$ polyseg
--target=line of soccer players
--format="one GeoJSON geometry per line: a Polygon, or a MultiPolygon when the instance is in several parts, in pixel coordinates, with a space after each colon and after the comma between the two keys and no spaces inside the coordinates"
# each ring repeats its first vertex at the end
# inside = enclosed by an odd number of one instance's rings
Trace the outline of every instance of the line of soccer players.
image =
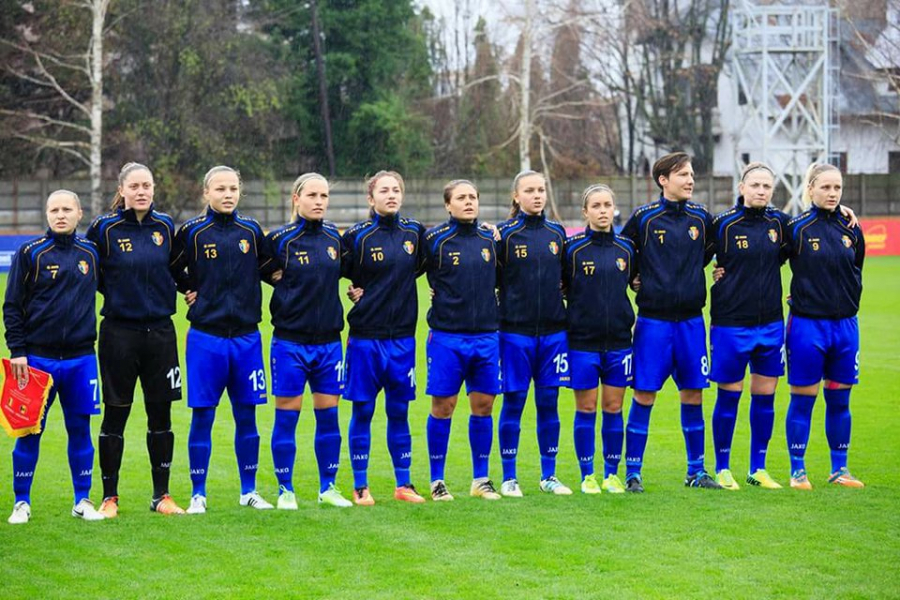
{"type": "MultiPolygon", "coordinates": [[[[615,194],[603,184],[588,187],[581,198],[586,230],[567,239],[564,228],[545,216],[547,193],[543,175],[529,170],[514,178],[510,219],[495,227],[479,225],[478,188],[467,180],[451,180],[443,190],[449,221],[429,230],[400,214],[405,186],[399,173],[382,170],[366,182],[371,217],[341,234],[326,220],[328,182],[318,174],[303,174],[292,186],[293,221],[269,234],[237,211],[241,188],[238,171],[222,166],[211,169],[202,182],[207,210],[175,231],[171,218],[153,209],[154,180],[148,167],[131,162],[123,167],[112,212],[95,220],[84,239],[74,234],[82,212],[76,194],[58,190],[47,199],[48,233],[23,245],[13,260],[3,307],[13,375],[24,385],[31,365],[54,376],[48,410],[58,394],[65,418],[75,498],[73,516],[91,520],[116,517],[125,428],[138,379],[142,383],[148,420],[147,444],[153,478],[151,510],[165,514],[205,513],[212,427],[221,394],[227,390],[235,423],[235,449],[241,485],[240,504],[259,509],[274,508],[255,489],[260,440],[255,409],[268,395],[260,333],[262,280],[275,287],[269,308],[274,329],[270,357],[271,388],[277,402],[271,445],[281,509],[297,509],[292,477],[296,454],[296,429],[307,382],[313,397],[320,503],[340,507],[375,504],[367,478],[376,396],[384,389],[388,447],[396,477],[395,500],[424,503],[410,479],[411,443],[407,404],[416,397],[417,277],[426,274],[432,291],[427,348],[427,393],[432,399],[427,431],[433,501],[452,501],[444,470],[452,420],[463,381],[470,401],[469,435],[473,472],[470,495],[490,500],[524,495],[515,470],[521,419],[533,379],[542,492],[565,495],[573,492],[556,477],[559,387],[571,387],[575,396],[574,442],[585,494],[643,492],[642,467],[653,403],[669,375],[679,388],[689,487],[739,489],[728,461],[746,367],[751,366],[751,456],[747,484],[780,488],[764,468],[774,421],[774,391],[787,359],[791,397],[786,426],[794,489],[812,489],[803,464],[813,404],[823,379],[833,484],[863,487],[847,470],[850,425],[849,396],[859,370],[858,312],[865,244],[852,212],[840,207],[841,173],[829,165],[812,165],[806,182],[809,210],[793,220],[770,205],[775,177],[766,165],[754,162],[743,171],[736,206],[712,219],[704,207],[691,201],[694,179],[689,155],[675,152],[658,160],[652,170],[661,198],[636,210],[620,234],[614,233],[615,194]],[[192,497],[186,512],[167,493],[172,459],[171,402],[181,398],[181,375],[173,322],[177,289],[189,303],[186,363],[191,426],[188,441],[192,497]],[[99,413],[94,304],[97,289],[105,296],[98,344],[104,415],[98,447],[105,496],[99,511],[88,500],[93,460],[89,415],[99,413]],[[353,402],[348,438],[354,485],[351,503],[335,486],[342,441],[337,412],[340,396],[353,402]],[[719,386],[713,421],[716,475],[705,471],[702,391],[712,378],[719,386]],[[504,479],[498,491],[489,476],[494,398],[503,393],[498,431],[504,479]],[[708,361],[702,309],[706,300],[705,266],[716,256],[711,315],[712,362],[708,361]],[[789,259],[793,273],[786,357],[780,267],[789,259]],[[338,280],[350,279],[349,337],[344,358],[339,338],[344,323],[338,280]],[[603,477],[594,476],[597,400],[602,410],[603,477]],[[635,388],[626,425],[622,409],[628,386],[635,388]],[[637,320],[627,292],[637,290],[637,320]],[[625,482],[617,476],[624,446],[625,482]]],[[[31,490],[41,433],[18,439],[13,454],[15,505],[9,523],[26,523],[31,515],[31,490]]]]}

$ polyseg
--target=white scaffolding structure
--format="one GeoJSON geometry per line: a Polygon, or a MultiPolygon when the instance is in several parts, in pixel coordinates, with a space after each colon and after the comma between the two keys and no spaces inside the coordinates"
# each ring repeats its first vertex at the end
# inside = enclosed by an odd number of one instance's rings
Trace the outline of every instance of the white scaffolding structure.
{"type": "Polygon", "coordinates": [[[733,5],[733,18],[731,67],[734,92],[740,106],[740,124],[735,136],[735,180],[739,179],[747,155],[754,161],[763,161],[772,166],[790,196],[784,211],[795,214],[800,212],[803,174],[811,162],[824,162],[830,158],[831,138],[838,125],[836,106],[839,78],[839,37],[837,13],[826,2],[781,4],[756,4],[748,0],[741,0],[733,5]]]}

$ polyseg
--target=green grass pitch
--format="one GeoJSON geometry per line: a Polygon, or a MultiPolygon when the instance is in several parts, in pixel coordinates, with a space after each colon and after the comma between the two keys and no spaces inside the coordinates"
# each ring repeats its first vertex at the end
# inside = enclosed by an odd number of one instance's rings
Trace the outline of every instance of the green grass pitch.
{"type": "MultiPolygon", "coordinates": [[[[862,378],[852,397],[854,424],[850,469],[868,484],[862,491],[826,486],[829,465],[821,396],[816,407],[808,457],[813,493],[742,488],[736,494],[683,488],[685,461],[676,394],[671,381],[661,394],[653,416],[646,460],[645,495],[548,497],[537,490],[539,471],[532,405],[526,409],[519,463],[525,498],[489,503],[466,496],[471,475],[467,436],[468,406],[461,401],[453,426],[447,478],[457,502],[414,506],[392,501],[393,477],[384,439],[385,417],[380,409],[374,422],[370,480],[376,507],[326,510],[316,505],[317,478],[313,453],[313,420],[308,403],[300,419],[295,482],[301,509],[297,512],[255,511],[238,506],[238,477],[232,446],[233,423],[226,403],[218,413],[209,483],[209,511],[205,516],[169,518],[149,513],[150,478],[144,439],[146,420],[139,399],[128,426],[120,492],[120,519],[90,524],[71,518],[71,486],[66,460],[66,438],[58,406],[51,410],[33,490],[33,519],[27,526],[11,527],[4,522],[12,505],[11,438],[0,437],[0,597],[166,598],[279,597],[436,598],[715,597],[738,598],[867,598],[900,596],[900,470],[900,409],[900,258],[871,258],[865,268],[865,288],[861,316],[862,378]]],[[[412,478],[422,491],[428,487],[425,421],[430,401],[424,396],[427,290],[421,285],[418,376],[420,394],[411,411],[414,453],[412,478]]],[[[182,401],[173,410],[176,450],[171,493],[184,506],[190,497],[186,440],[191,412],[182,401]]],[[[570,390],[561,393],[562,434],[558,472],[562,481],[576,488],[579,478],[572,440],[573,399],[570,390]]],[[[769,471],[786,484],[788,467],[783,421],[789,395],[784,381],[778,386],[776,426],[770,449],[769,471]]],[[[274,409],[271,403],[257,411],[262,440],[258,489],[271,501],[277,496],[269,446],[274,409]]],[[[746,472],[748,447],[748,394],[742,399],[732,461],[736,473],[746,472]]],[[[338,485],[348,494],[353,484],[345,445],[349,406],[341,404],[344,443],[338,485]]],[[[707,465],[712,469],[711,416],[714,392],[706,393],[707,465]]],[[[98,503],[102,492],[96,458],[92,498],[98,503]]],[[[182,346],[186,329],[183,306],[176,321],[182,346]]],[[[495,440],[491,474],[500,478],[499,454],[495,440]]],[[[267,341],[272,327],[267,322],[261,328],[267,341]]],[[[93,420],[95,441],[101,421],[93,420]]]]}

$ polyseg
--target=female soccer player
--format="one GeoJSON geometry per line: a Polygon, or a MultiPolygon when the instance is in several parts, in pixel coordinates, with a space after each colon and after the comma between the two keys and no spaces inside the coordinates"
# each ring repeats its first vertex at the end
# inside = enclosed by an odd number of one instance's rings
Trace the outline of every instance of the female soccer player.
{"type": "Polygon", "coordinates": [[[561,288],[564,248],[566,236],[564,228],[543,215],[547,197],[545,177],[529,169],[518,174],[513,180],[511,218],[498,226],[501,236],[498,251],[499,273],[500,345],[504,392],[498,434],[503,470],[503,480],[500,491],[503,496],[519,497],[523,495],[517,478],[516,465],[521,419],[531,381],[535,381],[535,402],[537,421],[537,434],[541,463],[540,489],[544,492],[568,496],[572,491],[555,476],[560,427],[557,405],[560,385],[569,381],[566,335],[566,315],[561,288]]]}
{"type": "Polygon", "coordinates": [[[805,175],[804,200],[810,209],[789,222],[787,231],[790,244],[790,262],[792,273],[790,311],[786,344],[788,356],[788,380],[791,387],[791,398],[786,420],[786,434],[791,463],[791,487],[806,490],[812,489],[806,470],[805,455],[809,438],[812,412],[820,384],[824,380],[824,396],[826,404],[825,430],[831,451],[832,472],[828,482],[851,488],[864,488],[863,483],[848,471],[847,460],[851,431],[850,396],[852,386],[859,382],[859,333],[857,316],[862,289],[862,270],[865,254],[865,244],[861,228],[852,226],[838,210],[842,194],[842,175],[836,167],[826,164],[812,164],[805,175]]]}
{"type": "Polygon", "coordinates": [[[193,411],[188,443],[193,495],[187,512],[192,515],[206,513],[206,486],[211,448],[211,433],[217,407],[223,391],[228,390],[235,422],[234,443],[241,484],[240,504],[259,509],[274,508],[256,492],[256,472],[258,468],[259,439],[255,416],[255,406],[267,402],[267,389],[258,324],[261,319],[261,277],[273,281],[277,267],[261,227],[255,220],[241,216],[237,211],[241,188],[238,171],[226,166],[216,166],[203,177],[204,199],[208,205],[204,214],[188,221],[179,229],[175,241],[173,272],[186,271],[188,288],[198,293],[188,312],[189,328],[186,347],[188,405],[193,411]]]}
{"type": "Polygon", "coordinates": [[[270,310],[274,327],[270,358],[273,393],[276,399],[276,413],[271,445],[274,466],[279,485],[278,509],[297,510],[297,504],[292,479],[296,450],[295,434],[307,379],[312,393],[316,422],[315,447],[320,479],[319,504],[350,508],[353,504],[343,497],[334,484],[340,458],[341,437],[338,419],[338,404],[344,381],[340,334],[343,327],[343,311],[338,288],[342,265],[340,234],[332,224],[323,222],[330,198],[328,182],[320,174],[308,173],[298,177],[293,186],[292,201],[294,218],[291,223],[269,234],[268,238],[276,258],[276,264],[283,274],[276,286],[270,302],[270,310]]]}
{"type": "Polygon", "coordinates": [[[635,319],[634,312],[626,291],[637,272],[634,246],[631,240],[614,232],[615,196],[608,186],[599,184],[588,187],[582,195],[582,212],[588,224],[584,232],[571,237],[566,243],[564,278],[567,300],[569,355],[571,379],[569,386],[574,390],[576,405],[574,428],[574,442],[582,476],[581,491],[587,494],[599,494],[603,490],[613,493],[623,493],[625,488],[617,473],[622,451],[624,432],[622,410],[625,388],[633,381],[632,364],[631,329],[635,319]],[[601,406],[603,413],[601,431],[604,459],[604,478],[601,485],[594,474],[595,428],[598,397],[598,381],[602,382],[601,406]]]}
{"type": "Polygon", "coordinates": [[[94,452],[90,430],[90,416],[99,414],[98,374],[94,345],[96,334],[95,300],[99,277],[98,270],[99,258],[95,244],[74,234],[82,213],[79,197],[71,191],[57,190],[47,198],[46,211],[49,228],[44,236],[26,243],[18,250],[11,263],[3,309],[6,343],[10,351],[12,375],[22,388],[29,382],[28,366],[50,373],[54,380],[41,425],[42,433],[28,435],[17,439],[13,452],[13,485],[16,503],[8,520],[9,524],[27,524],[31,515],[31,488],[39,452],[39,447],[48,413],[58,393],[68,435],[68,458],[74,490],[73,517],[90,521],[101,520],[105,517],[94,508],[89,498],[94,452]]]}
{"type": "Polygon", "coordinates": [[[171,402],[181,399],[181,378],[175,329],[170,316],[176,311],[176,284],[169,269],[174,231],[172,218],[154,209],[154,179],[148,167],[137,163],[128,163],[121,169],[111,213],[98,217],[87,232],[87,237],[97,245],[100,257],[100,290],[104,297],[99,338],[99,359],[105,408],[99,439],[99,459],[105,496],[99,512],[110,519],[118,515],[118,481],[124,446],[124,432],[134,398],[135,383],[140,379],[143,391],[148,424],[146,438],[154,490],[150,510],[164,514],[184,514],[169,494],[169,477],[173,454],[174,436],[171,430],[171,402]]]}
{"type": "Polygon", "coordinates": [[[475,185],[465,180],[453,180],[444,187],[444,204],[450,216],[448,221],[428,231],[425,236],[428,281],[433,292],[432,305],[427,317],[430,329],[427,347],[427,394],[432,395],[432,408],[426,425],[431,468],[431,493],[434,501],[454,500],[444,482],[444,470],[452,418],[461,384],[465,380],[472,413],[468,424],[474,476],[470,491],[471,496],[492,500],[501,499],[488,475],[493,428],[492,411],[495,396],[500,392],[498,313],[496,293],[496,244],[491,233],[478,227],[479,196],[475,185]]]}
{"type": "Polygon", "coordinates": [[[626,430],[626,486],[628,491],[638,493],[643,491],[641,472],[651,411],[658,392],[670,375],[675,379],[681,401],[681,420],[687,455],[686,487],[722,489],[705,470],[704,461],[705,426],[702,409],[702,390],[709,386],[705,327],[702,311],[706,298],[706,278],[704,269],[712,257],[715,242],[711,236],[712,218],[704,207],[691,201],[694,179],[690,156],[681,152],[665,155],[655,163],[652,170],[654,181],[662,193],[657,201],[638,208],[623,229],[623,234],[631,239],[638,252],[641,287],[637,295],[638,315],[634,336],[634,394],[626,430]]]}
{"type": "Polygon", "coordinates": [[[404,180],[394,171],[380,171],[366,181],[368,203],[371,207],[370,218],[347,230],[342,238],[346,273],[355,288],[365,292],[348,314],[350,333],[347,343],[347,387],[343,396],[353,402],[353,412],[349,427],[349,443],[355,483],[353,498],[355,504],[369,506],[375,502],[369,490],[367,472],[371,440],[371,424],[379,391],[384,389],[387,420],[387,446],[392,459],[396,482],[394,499],[414,503],[426,501],[416,491],[410,480],[411,440],[408,418],[409,402],[416,398],[415,358],[416,350],[414,337],[418,313],[416,278],[424,272],[423,225],[400,214],[404,193],[404,180]]]}

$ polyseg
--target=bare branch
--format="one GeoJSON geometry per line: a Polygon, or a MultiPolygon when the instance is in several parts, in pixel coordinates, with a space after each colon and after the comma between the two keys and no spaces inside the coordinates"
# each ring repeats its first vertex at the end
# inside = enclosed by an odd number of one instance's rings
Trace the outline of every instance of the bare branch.
{"type": "Polygon", "coordinates": [[[78,124],[51,118],[51,117],[30,111],[24,111],[4,109],[0,109],[0,114],[38,120],[47,125],[54,125],[75,130],[89,135],[91,130],[87,127],[78,124]]]}
{"type": "MultiPolygon", "coordinates": [[[[62,68],[77,71],[88,75],[86,67],[68,62],[66,60],[74,56],[62,57],[63,56],[38,51],[31,47],[16,43],[4,38],[0,38],[0,44],[14,48],[22,52],[38,56],[52,64],[62,68]]],[[[81,54],[74,57],[83,57],[81,54]]]]}

